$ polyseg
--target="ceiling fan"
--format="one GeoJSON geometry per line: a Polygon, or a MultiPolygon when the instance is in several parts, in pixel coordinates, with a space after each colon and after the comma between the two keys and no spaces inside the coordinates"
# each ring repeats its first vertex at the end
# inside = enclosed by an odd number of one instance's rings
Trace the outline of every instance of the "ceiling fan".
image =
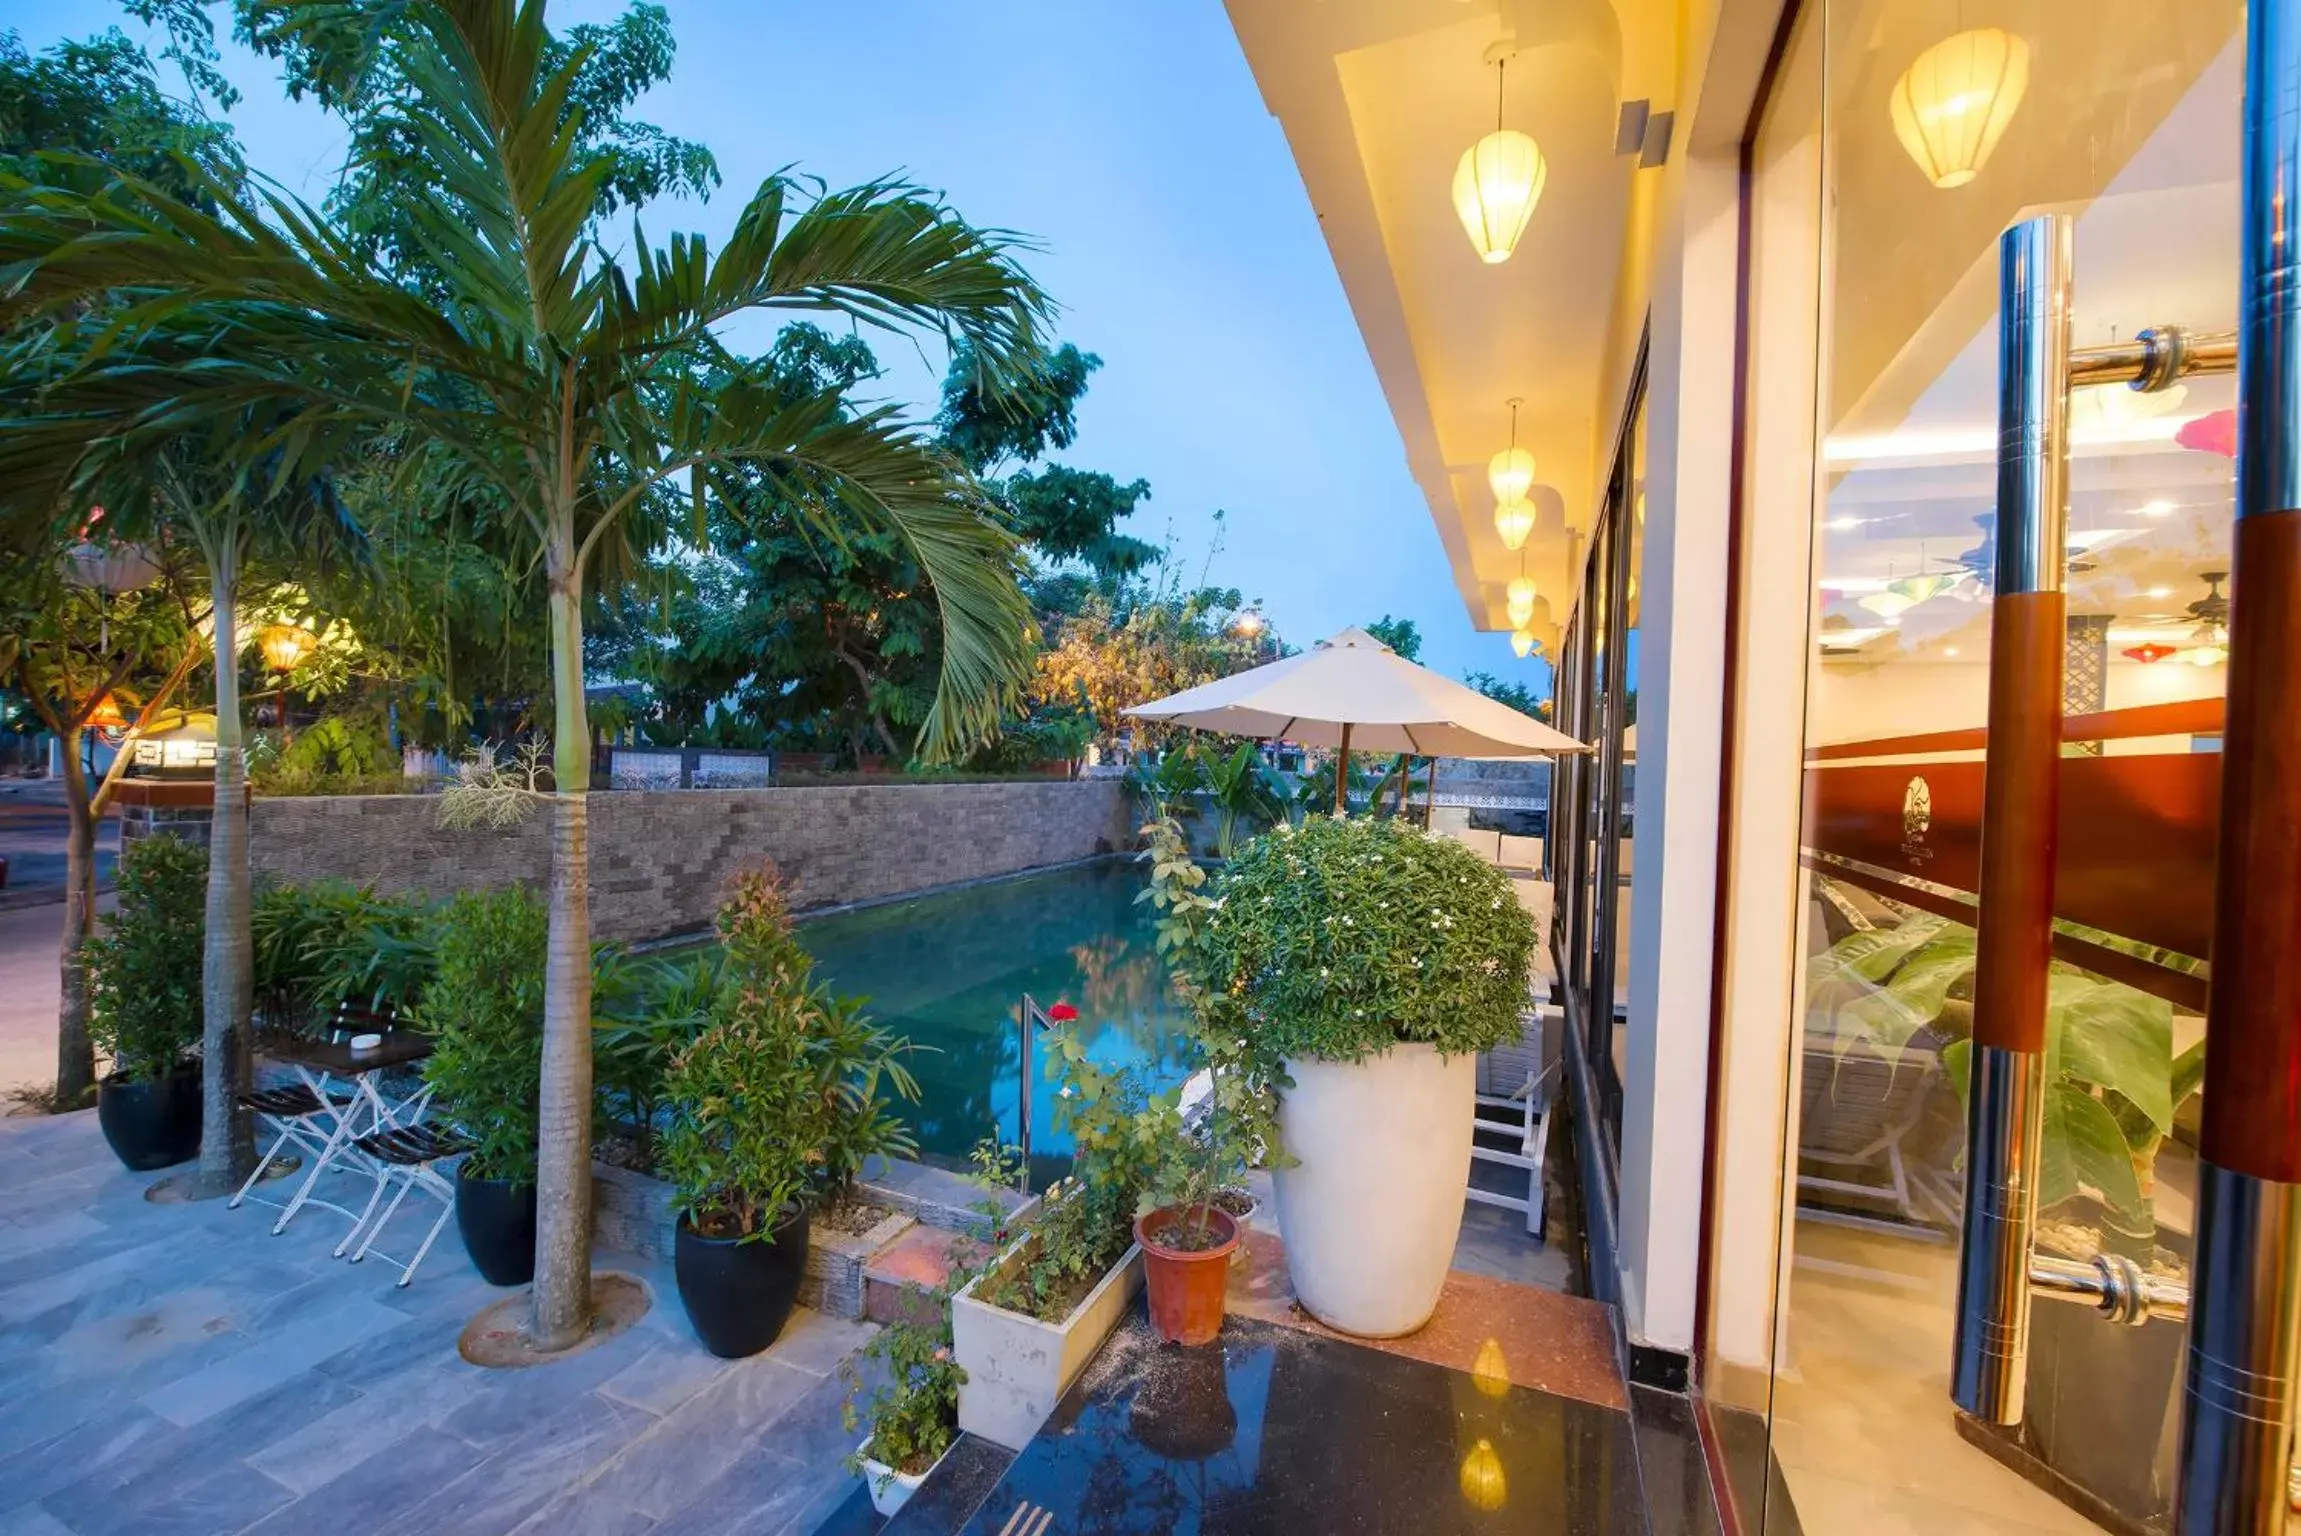
{"type": "Polygon", "coordinates": [[[2164,641],[2150,641],[2127,649],[2122,653],[2135,660],[2154,662],[2182,650],[2181,641],[2189,643],[2183,658],[2198,666],[2210,666],[2226,659],[2230,603],[2220,586],[2230,577],[2226,570],[2200,573],[2208,589],[2206,595],[2187,604],[2183,615],[2169,615],[2143,621],[2137,628],[2165,630],[2164,641]]]}
{"type": "MultiPolygon", "coordinates": [[[[1974,546],[1958,554],[1951,563],[1972,575],[1984,595],[1993,593],[1995,573],[1995,512],[1983,512],[1972,519],[1981,531],[1981,538],[1974,546]]],[[[2071,550],[2066,559],[2065,569],[2070,575],[2085,575],[2097,570],[2097,562],[2081,550],[2071,550]]]]}

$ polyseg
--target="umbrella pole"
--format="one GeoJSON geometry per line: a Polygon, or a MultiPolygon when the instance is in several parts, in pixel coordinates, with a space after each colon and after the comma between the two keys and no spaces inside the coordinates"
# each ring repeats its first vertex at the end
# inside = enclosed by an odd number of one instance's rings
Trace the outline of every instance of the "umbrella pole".
{"type": "Polygon", "coordinates": [[[1438,759],[1434,756],[1428,759],[1429,767],[1426,788],[1424,827],[1427,832],[1434,824],[1435,791],[1438,759]]]}
{"type": "Polygon", "coordinates": [[[1349,765],[1351,726],[1346,722],[1342,728],[1336,768],[1334,813],[1338,818],[1347,817],[1347,780],[1349,765]]]}

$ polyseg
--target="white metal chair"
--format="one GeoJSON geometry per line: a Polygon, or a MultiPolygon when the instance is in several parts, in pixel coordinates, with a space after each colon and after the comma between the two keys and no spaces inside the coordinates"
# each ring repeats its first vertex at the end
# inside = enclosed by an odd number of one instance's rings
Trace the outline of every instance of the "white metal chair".
{"type": "Polygon", "coordinates": [[[356,1236],[363,1226],[366,1234],[351,1258],[355,1264],[368,1257],[378,1237],[411,1191],[419,1188],[440,1202],[440,1213],[411,1257],[404,1261],[379,1251],[374,1256],[402,1271],[395,1285],[407,1287],[455,1208],[454,1182],[433,1165],[468,1150],[471,1143],[454,1130],[432,1123],[384,1127],[356,1140],[354,1148],[378,1168],[376,1189],[353,1231],[356,1236]],[[386,1185],[396,1179],[400,1187],[380,1216],[367,1221],[386,1185]]]}
{"type": "Polygon", "coordinates": [[[1482,1064],[1489,1081],[1475,1099],[1476,1124],[1472,1144],[1472,1161],[1527,1173],[1528,1185],[1525,1197],[1482,1188],[1473,1182],[1467,1192],[1469,1200],[1524,1213],[1527,1232],[1538,1239],[1543,1235],[1546,1199],[1544,1172],[1557,1066],[1540,1064],[1541,1024],[1547,1009],[1537,1006],[1526,1014],[1531,1049],[1504,1047],[1489,1055],[1493,1060],[1482,1064]],[[1491,1081],[1495,1070],[1514,1070],[1519,1074],[1514,1087],[1491,1081]]]}

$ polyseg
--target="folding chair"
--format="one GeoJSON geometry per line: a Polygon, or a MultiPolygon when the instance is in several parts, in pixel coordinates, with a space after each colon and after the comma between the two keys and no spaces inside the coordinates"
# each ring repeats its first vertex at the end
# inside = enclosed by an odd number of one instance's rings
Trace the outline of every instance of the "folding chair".
{"type": "Polygon", "coordinates": [[[1491,1090],[1476,1094],[1472,1160],[1527,1173],[1529,1189],[1523,1198],[1471,1185],[1466,1194],[1469,1200],[1525,1213],[1527,1232],[1538,1239],[1543,1236],[1546,1199],[1544,1170],[1557,1064],[1540,1065],[1542,1026],[1551,1009],[1543,1004],[1528,1009],[1520,1045],[1499,1047],[1480,1063],[1491,1090]],[[1492,1078],[1504,1072],[1516,1072],[1517,1084],[1506,1089],[1492,1078]],[[1503,1140],[1499,1147],[1480,1137],[1503,1140]]]}
{"type": "Polygon", "coordinates": [[[375,1256],[401,1271],[396,1286],[407,1287],[454,1209],[455,1191],[453,1182],[433,1165],[470,1149],[471,1142],[453,1129],[426,1123],[387,1127],[357,1139],[354,1148],[378,1167],[378,1185],[367,1210],[371,1213],[386,1184],[396,1178],[401,1186],[381,1215],[370,1225],[364,1212],[353,1230],[365,1225],[367,1234],[351,1257],[354,1264],[363,1261],[410,1191],[419,1187],[441,1202],[441,1211],[413,1255],[404,1262],[379,1251],[375,1256]]]}

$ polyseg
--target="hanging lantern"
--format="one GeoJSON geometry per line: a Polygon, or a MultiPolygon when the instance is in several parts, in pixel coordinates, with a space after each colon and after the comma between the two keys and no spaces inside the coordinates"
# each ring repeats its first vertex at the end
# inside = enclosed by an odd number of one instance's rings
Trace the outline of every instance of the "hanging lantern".
{"type": "Polygon", "coordinates": [[[1496,128],[1463,152],[1454,175],[1451,194],[1458,214],[1475,250],[1486,264],[1508,261],[1546,184],[1547,166],[1535,140],[1524,133],[1502,128],[1503,76],[1507,55],[1494,59],[1497,70],[1496,128]]]}
{"type": "Polygon", "coordinates": [[[1531,631],[1522,625],[1513,631],[1511,638],[1512,647],[1516,656],[1521,659],[1527,658],[1535,647],[1535,638],[1531,631]]]}
{"type": "Polygon", "coordinates": [[[2130,659],[2143,664],[2151,664],[2175,653],[2175,647],[2157,643],[2147,643],[2126,649],[2121,654],[2130,659]]]}
{"type": "Polygon", "coordinates": [[[1496,507],[1494,517],[1497,532],[1506,550],[1518,551],[1527,542],[1536,520],[1536,510],[1530,502],[1523,500],[1503,502],[1496,507]]]}
{"type": "Polygon", "coordinates": [[[2218,644],[2206,644],[2183,653],[2182,659],[2189,664],[2201,668],[2208,668],[2223,664],[2227,658],[2226,648],[2218,644]]]}
{"type": "Polygon", "coordinates": [[[1514,627],[1525,628],[1530,622],[1537,593],[1535,582],[1522,575],[1511,580],[1506,590],[1507,612],[1514,627]]]}
{"type": "Polygon", "coordinates": [[[99,700],[91,711],[86,722],[88,726],[101,731],[117,731],[125,729],[130,722],[113,695],[107,692],[99,700]]]}
{"type": "Polygon", "coordinates": [[[293,624],[275,623],[264,627],[258,634],[258,644],[267,666],[275,672],[288,673],[303,658],[316,638],[311,631],[293,624]]]}
{"type": "Polygon", "coordinates": [[[1512,446],[1494,455],[1489,462],[1488,472],[1490,488],[1498,504],[1525,500],[1533,485],[1537,469],[1536,460],[1530,451],[1515,446],[1515,413],[1513,409],[1512,446]]]}
{"type": "Polygon", "coordinates": [[[1951,189],[1972,181],[1989,159],[2020,103],[2028,82],[2030,49],[2021,38],[1997,28],[1980,28],[1956,33],[1920,53],[1896,83],[1890,97],[1891,122],[1904,149],[1937,189],[1951,189]]]}

